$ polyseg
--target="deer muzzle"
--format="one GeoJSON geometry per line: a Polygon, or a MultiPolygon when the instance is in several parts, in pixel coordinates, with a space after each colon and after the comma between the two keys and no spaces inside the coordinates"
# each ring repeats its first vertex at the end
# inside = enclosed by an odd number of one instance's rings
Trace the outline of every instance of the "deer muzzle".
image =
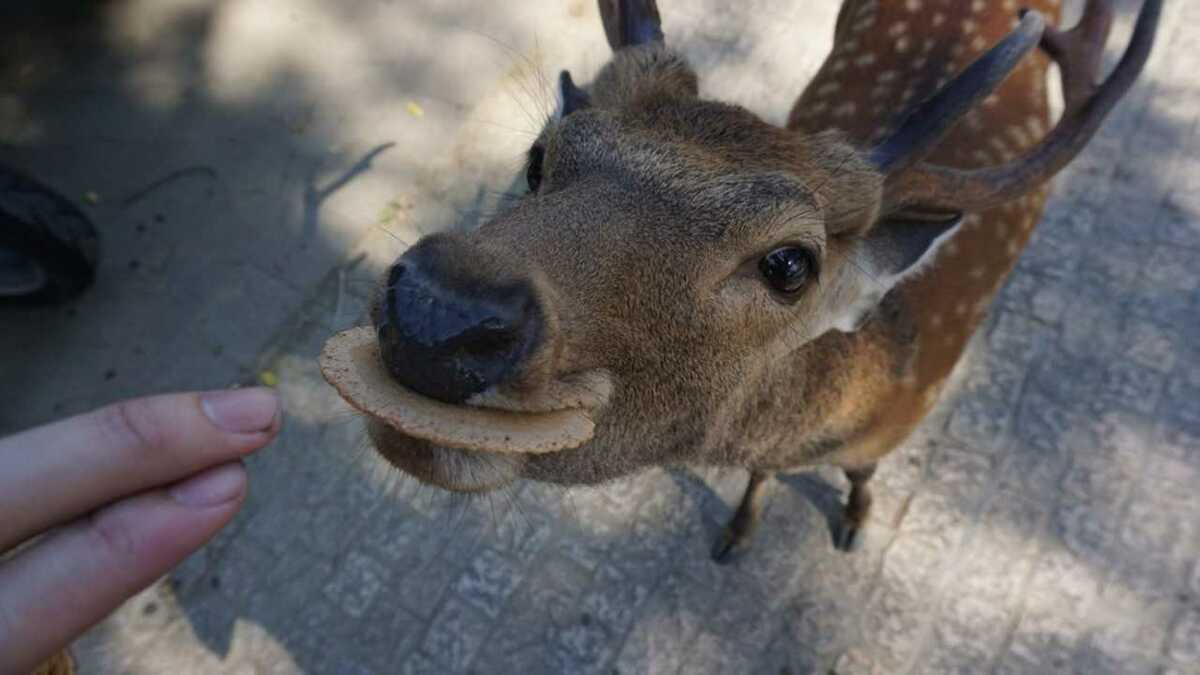
{"type": "Polygon", "coordinates": [[[502,387],[517,378],[537,347],[543,334],[544,312],[530,281],[519,279],[496,279],[480,273],[489,267],[482,252],[452,238],[430,238],[404,255],[389,271],[376,321],[381,358],[391,376],[413,391],[446,403],[460,403],[477,394],[502,387]]]}

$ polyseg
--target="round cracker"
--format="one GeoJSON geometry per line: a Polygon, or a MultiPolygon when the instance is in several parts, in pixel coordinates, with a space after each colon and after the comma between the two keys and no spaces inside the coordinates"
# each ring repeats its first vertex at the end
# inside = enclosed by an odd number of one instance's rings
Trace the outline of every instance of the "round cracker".
{"type": "Polygon", "coordinates": [[[410,436],[448,447],[486,452],[540,454],[578,447],[592,438],[595,424],[586,410],[576,408],[546,412],[521,413],[447,404],[413,392],[390,377],[381,359],[374,329],[368,326],[349,329],[334,336],[326,342],[319,361],[323,376],[351,406],[410,436]]]}

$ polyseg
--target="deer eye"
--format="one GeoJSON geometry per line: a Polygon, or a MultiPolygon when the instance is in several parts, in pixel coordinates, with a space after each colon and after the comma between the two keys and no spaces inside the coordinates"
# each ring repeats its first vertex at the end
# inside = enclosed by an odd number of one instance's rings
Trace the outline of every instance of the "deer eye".
{"type": "Polygon", "coordinates": [[[526,179],[529,192],[536,193],[540,186],[542,179],[542,169],[545,151],[543,147],[539,145],[534,145],[529,151],[526,172],[526,179]]]}
{"type": "Polygon", "coordinates": [[[777,248],[759,261],[759,269],[765,280],[777,291],[790,294],[799,291],[817,270],[815,258],[808,249],[796,246],[777,248]]]}

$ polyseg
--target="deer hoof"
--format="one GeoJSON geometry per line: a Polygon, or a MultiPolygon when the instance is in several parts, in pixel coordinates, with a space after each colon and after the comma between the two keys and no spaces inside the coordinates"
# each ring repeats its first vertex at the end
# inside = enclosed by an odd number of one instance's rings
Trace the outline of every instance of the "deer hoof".
{"type": "Polygon", "coordinates": [[[726,528],[721,533],[715,542],[711,552],[711,559],[718,564],[725,565],[732,563],[748,548],[748,538],[740,535],[726,528]]]}
{"type": "Polygon", "coordinates": [[[845,553],[853,553],[862,549],[865,537],[863,532],[861,526],[847,522],[843,522],[839,528],[835,538],[835,548],[845,553]]]}

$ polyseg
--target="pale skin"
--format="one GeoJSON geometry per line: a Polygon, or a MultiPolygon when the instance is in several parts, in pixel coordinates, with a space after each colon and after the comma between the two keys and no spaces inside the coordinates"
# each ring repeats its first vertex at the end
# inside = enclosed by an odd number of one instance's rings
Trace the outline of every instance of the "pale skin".
{"type": "Polygon", "coordinates": [[[267,388],[223,391],[179,393],[125,401],[98,410],[0,439],[0,673],[30,672],[132,596],[155,581],[204,544],[235,517],[247,494],[247,476],[240,460],[270,443],[279,433],[281,418],[278,396],[267,388]]]}

